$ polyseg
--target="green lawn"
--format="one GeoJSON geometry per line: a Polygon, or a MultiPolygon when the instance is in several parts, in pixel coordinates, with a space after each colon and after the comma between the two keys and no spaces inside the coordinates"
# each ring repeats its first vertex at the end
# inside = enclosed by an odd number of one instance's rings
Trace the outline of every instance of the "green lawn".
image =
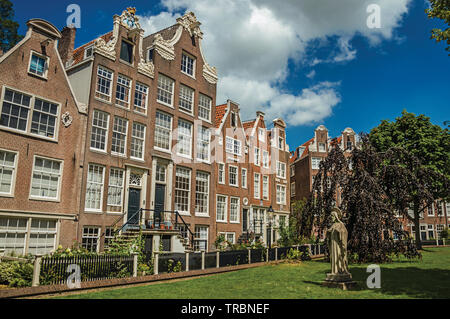
{"type": "Polygon", "coordinates": [[[321,261],[313,261],[296,264],[289,264],[271,265],[177,282],[169,282],[144,286],[106,290],[98,292],[67,296],[62,298],[84,298],[145,299],[237,299],[241,298],[256,299],[339,298],[450,298],[450,248],[426,248],[423,254],[423,260],[410,262],[404,259],[400,259],[390,264],[381,265],[381,289],[368,289],[366,285],[367,276],[366,269],[367,265],[351,265],[350,269],[354,279],[358,284],[358,288],[353,291],[343,291],[339,289],[322,287],[321,283],[325,277],[330,267],[328,263],[321,261]]]}

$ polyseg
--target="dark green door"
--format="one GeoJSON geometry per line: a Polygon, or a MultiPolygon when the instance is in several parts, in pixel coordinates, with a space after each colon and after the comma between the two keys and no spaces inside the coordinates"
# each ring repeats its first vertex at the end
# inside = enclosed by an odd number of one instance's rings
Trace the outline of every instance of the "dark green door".
{"type": "Polygon", "coordinates": [[[135,214],[139,211],[140,207],[140,198],[141,190],[139,189],[130,188],[129,190],[128,207],[128,221],[130,225],[138,225],[139,221],[139,214],[135,214]]]}
{"type": "Polygon", "coordinates": [[[248,209],[243,209],[243,223],[242,221],[243,228],[243,232],[246,232],[248,229],[248,209]]]}
{"type": "Polygon", "coordinates": [[[163,221],[162,218],[163,214],[162,213],[165,209],[165,185],[157,184],[156,183],[155,192],[155,221],[156,227],[159,227],[160,223],[164,222],[163,221]]]}

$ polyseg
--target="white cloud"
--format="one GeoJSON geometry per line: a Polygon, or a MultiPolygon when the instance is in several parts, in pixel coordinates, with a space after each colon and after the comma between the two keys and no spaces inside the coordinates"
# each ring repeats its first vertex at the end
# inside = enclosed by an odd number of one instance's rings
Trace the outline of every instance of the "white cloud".
{"type": "Polygon", "coordinates": [[[315,77],[316,73],[316,72],[317,71],[313,70],[307,74],[306,75],[307,78],[312,79],[315,77]]]}
{"type": "MultiPolygon", "coordinates": [[[[326,1],[308,0],[303,1],[293,0],[274,1],[270,0],[162,0],[162,4],[167,10],[155,16],[141,17],[142,25],[148,34],[174,24],[177,17],[186,11],[193,11],[201,23],[204,34],[203,46],[208,63],[218,68],[220,80],[218,86],[218,104],[229,98],[241,104],[243,118],[255,117],[255,110],[264,109],[268,119],[282,115],[290,125],[300,125],[320,121],[332,114],[332,108],[340,102],[339,86],[323,82],[309,88],[300,88],[295,92],[285,91],[284,86],[289,77],[288,61],[300,62],[310,65],[351,61],[357,57],[357,51],[350,44],[353,37],[358,34],[366,37],[371,45],[376,45],[385,39],[393,39],[394,30],[401,22],[402,17],[408,10],[408,3],[412,0],[330,0],[326,1]],[[305,53],[307,48],[314,43],[330,43],[329,39],[335,39],[335,48],[328,59],[322,60],[314,56],[310,62],[305,53]],[[368,14],[365,9],[373,2],[381,7],[381,29],[369,29],[366,24],[368,14]]],[[[313,78],[314,74],[310,72],[309,77],[313,78]]]]}

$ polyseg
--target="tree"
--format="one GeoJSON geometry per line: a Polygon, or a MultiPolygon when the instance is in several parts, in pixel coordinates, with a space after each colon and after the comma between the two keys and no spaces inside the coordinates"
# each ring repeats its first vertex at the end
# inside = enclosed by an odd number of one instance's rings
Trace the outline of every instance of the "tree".
{"type": "Polygon", "coordinates": [[[369,136],[370,141],[377,151],[385,154],[383,170],[384,177],[382,181],[387,195],[397,210],[404,216],[414,223],[416,231],[416,247],[421,248],[419,222],[421,214],[437,199],[449,199],[450,159],[450,138],[449,131],[431,123],[429,118],[424,115],[417,116],[404,110],[401,117],[396,118],[396,122],[382,121],[380,125],[372,130],[369,136]],[[408,214],[409,206],[413,211],[413,217],[408,214]]]}
{"type": "MultiPolygon", "coordinates": [[[[429,19],[437,18],[442,20],[448,25],[450,25],[450,0],[430,0],[430,9],[424,10],[427,14],[429,19]]],[[[431,39],[435,39],[438,42],[442,41],[446,41],[448,45],[445,51],[450,51],[450,28],[446,28],[445,31],[437,28],[433,28],[431,32],[431,39]]]]}
{"type": "Polygon", "coordinates": [[[306,202],[305,198],[304,200],[299,200],[292,203],[292,212],[289,216],[288,226],[280,225],[279,229],[280,239],[279,237],[278,242],[281,246],[285,247],[302,244],[303,238],[300,233],[302,217],[304,213],[306,202]]]}
{"type": "Polygon", "coordinates": [[[22,38],[18,33],[19,24],[12,20],[14,16],[13,4],[8,0],[0,0],[0,49],[4,52],[9,50],[17,44],[22,38]]]}

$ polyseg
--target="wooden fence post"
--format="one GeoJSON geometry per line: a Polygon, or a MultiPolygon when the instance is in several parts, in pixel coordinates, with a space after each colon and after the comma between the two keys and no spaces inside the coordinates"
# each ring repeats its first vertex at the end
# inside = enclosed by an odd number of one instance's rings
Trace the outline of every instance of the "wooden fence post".
{"type": "Polygon", "coordinates": [[[185,270],[186,272],[189,271],[189,254],[190,256],[189,252],[186,252],[185,255],[185,260],[186,258],[185,265],[185,270]]]}
{"type": "Polygon", "coordinates": [[[216,254],[216,268],[219,268],[220,266],[220,251],[217,251],[216,254]]]}
{"type": "Polygon", "coordinates": [[[201,252],[201,266],[202,268],[200,269],[204,270],[205,268],[205,252],[203,249],[201,252]]]}
{"type": "Polygon", "coordinates": [[[32,283],[32,287],[36,287],[39,286],[39,281],[41,265],[43,255],[36,255],[34,260],[33,275],[32,283]]]}
{"type": "Polygon", "coordinates": [[[159,271],[159,253],[160,252],[156,251],[154,253],[154,275],[158,275],[159,271]]]}
{"type": "Polygon", "coordinates": [[[137,277],[138,267],[138,254],[136,253],[132,253],[133,259],[133,277],[137,277]]]}
{"type": "Polygon", "coordinates": [[[248,248],[248,263],[251,264],[251,248],[248,248]]]}

